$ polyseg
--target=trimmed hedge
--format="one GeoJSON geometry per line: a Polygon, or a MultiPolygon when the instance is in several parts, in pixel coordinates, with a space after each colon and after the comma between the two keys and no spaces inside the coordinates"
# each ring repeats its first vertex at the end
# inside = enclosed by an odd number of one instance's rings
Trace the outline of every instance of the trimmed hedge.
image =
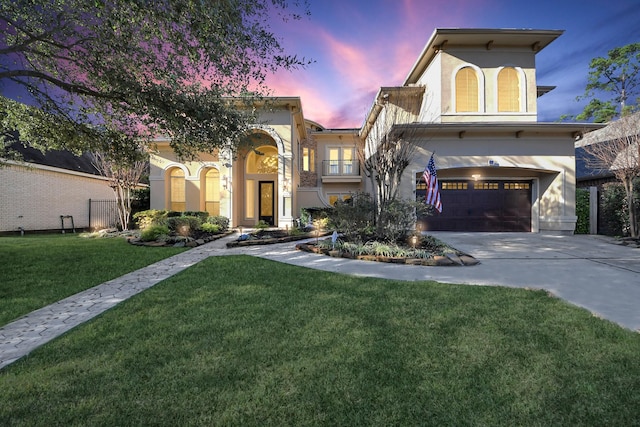
{"type": "Polygon", "coordinates": [[[134,217],[140,229],[145,229],[150,226],[155,225],[167,225],[171,231],[175,231],[182,226],[186,226],[193,230],[200,229],[203,223],[215,224],[222,232],[227,230],[229,226],[229,219],[223,216],[209,216],[208,212],[202,211],[187,211],[183,212],[163,210],[152,210],[141,211],[135,214],[134,217]]]}
{"type": "Polygon", "coordinates": [[[575,234],[589,234],[590,230],[590,194],[588,189],[578,188],[576,191],[576,211],[577,221],[576,225],[575,234]]]}

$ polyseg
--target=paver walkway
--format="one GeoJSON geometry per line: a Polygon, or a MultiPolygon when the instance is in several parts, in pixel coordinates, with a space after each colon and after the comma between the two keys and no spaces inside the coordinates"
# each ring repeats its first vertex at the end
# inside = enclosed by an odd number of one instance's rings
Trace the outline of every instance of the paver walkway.
{"type": "Polygon", "coordinates": [[[217,251],[221,253],[227,241],[234,237],[226,237],[189,250],[84,291],[32,312],[0,328],[0,369],[28,354],[38,347],[52,340],[75,327],[91,319],[121,302],[149,288],[212,255],[212,252],[217,251]]]}

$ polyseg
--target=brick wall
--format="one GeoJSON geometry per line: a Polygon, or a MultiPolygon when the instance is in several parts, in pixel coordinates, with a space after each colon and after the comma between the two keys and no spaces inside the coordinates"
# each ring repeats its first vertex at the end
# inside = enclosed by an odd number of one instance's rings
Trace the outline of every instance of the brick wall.
{"type": "MultiPolygon", "coordinates": [[[[15,231],[21,226],[26,230],[43,230],[60,229],[61,225],[60,215],[72,215],[76,229],[89,227],[89,199],[114,199],[113,193],[105,180],[86,174],[67,172],[62,169],[38,166],[27,166],[10,164],[0,167],[0,232],[15,231]]],[[[71,222],[65,222],[65,227],[69,226],[71,222]]]]}

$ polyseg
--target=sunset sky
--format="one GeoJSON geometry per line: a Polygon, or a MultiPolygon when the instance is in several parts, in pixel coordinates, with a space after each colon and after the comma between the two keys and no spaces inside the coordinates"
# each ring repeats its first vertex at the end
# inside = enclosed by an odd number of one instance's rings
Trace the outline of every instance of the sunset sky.
{"type": "Polygon", "coordinates": [[[435,28],[526,28],[550,30],[565,30],[564,34],[537,55],[537,85],[558,86],[555,90],[538,99],[538,121],[556,121],[562,114],[578,114],[582,106],[575,99],[584,92],[591,58],[607,55],[609,49],[640,41],[640,0],[339,0],[311,0],[311,16],[285,23],[272,22],[271,26],[288,52],[315,60],[308,68],[271,76],[268,82],[276,96],[301,96],[305,117],[330,128],[359,127],[380,86],[401,85],[435,28]]]}

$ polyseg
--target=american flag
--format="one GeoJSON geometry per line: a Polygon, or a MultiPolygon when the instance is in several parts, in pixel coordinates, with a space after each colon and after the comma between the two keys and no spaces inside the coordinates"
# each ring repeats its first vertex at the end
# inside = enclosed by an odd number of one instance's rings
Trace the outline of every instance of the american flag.
{"type": "Polygon", "coordinates": [[[442,204],[441,204],[439,188],[434,158],[432,154],[430,159],[424,171],[423,176],[427,187],[426,198],[425,203],[431,205],[439,212],[442,213],[442,204]]]}

